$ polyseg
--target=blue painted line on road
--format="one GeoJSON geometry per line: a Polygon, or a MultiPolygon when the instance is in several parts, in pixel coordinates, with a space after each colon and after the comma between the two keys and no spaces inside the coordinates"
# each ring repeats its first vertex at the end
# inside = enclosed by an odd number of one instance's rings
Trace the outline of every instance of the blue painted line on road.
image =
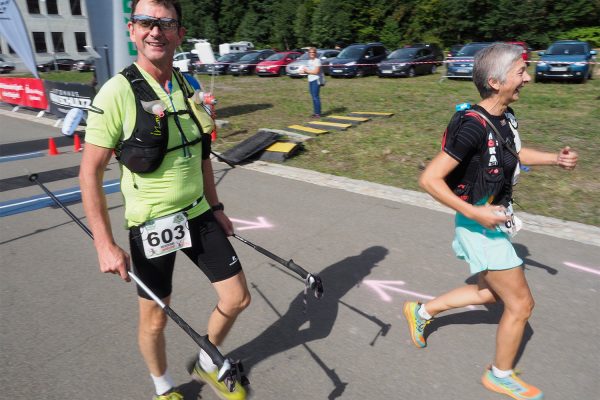
{"type": "Polygon", "coordinates": [[[31,158],[40,157],[46,156],[44,152],[32,152],[30,153],[24,153],[13,155],[0,157],[0,163],[31,158]]]}
{"type": "MultiPolygon", "coordinates": [[[[31,211],[55,205],[54,201],[48,196],[44,194],[20,199],[11,200],[6,202],[0,203],[0,217],[2,217],[31,211]]],[[[64,203],[67,203],[81,200],[81,191],[79,187],[76,187],[59,191],[53,194],[64,203]]],[[[120,191],[120,185],[119,180],[110,180],[112,181],[107,181],[103,184],[104,192],[108,194],[114,193],[120,191]]]]}

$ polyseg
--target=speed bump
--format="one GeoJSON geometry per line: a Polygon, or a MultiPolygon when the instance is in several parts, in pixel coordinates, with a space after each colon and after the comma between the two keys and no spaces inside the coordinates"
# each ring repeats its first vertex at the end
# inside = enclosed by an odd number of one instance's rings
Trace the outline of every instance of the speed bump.
{"type": "Polygon", "coordinates": [[[349,113],[350,116],[363,117],[381,117],[386,118],[390,117],[394,115],[394,113],[382,112],[376,112],[360,111],[356,111],[358,112],[353,112],[349,113]]]}
{"type": "Polygon", "coordinates": [[[334,130],[345,130],[353,126],[350,124],[338,123],[334,122],[318,121],[312,121],[307,124],[314,126],[328,128],[334,130]]]}
{"type": "Polygon", "coordinates": [[[282,162],[294,155],[301,147],[300,143],[284,141],[278,141],[265,149],[265,151],[260,155],[260,160],[267,161],[275,161],[282,162]]]}
{"type": "Polygon", "coordinates": [[[307,133],[317,135],[329,133],[329,131],[327,130],[313,128],[300,125],[292,125],[287,127],[289,129],[293,131],[303,133],[307,133]]]}
{"type": "Polygon", "coordinates": [[[357,125],[361,123],[366,122],[370,120],[370,118],[360,117],[349,116],[335,115],[331,115],[326,117],[322,120],[330,122],[348,123],[353,125],[357,125]]]}

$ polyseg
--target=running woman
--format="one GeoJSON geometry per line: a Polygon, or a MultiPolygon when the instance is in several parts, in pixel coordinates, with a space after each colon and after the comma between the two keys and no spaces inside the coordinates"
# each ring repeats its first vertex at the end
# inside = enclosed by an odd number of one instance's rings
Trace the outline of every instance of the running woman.
{"type": "Polygon", "coordinates": [[[519,378],[513,369],[518,348],[521,343],[525,327],[534,307],[534,301],[524,274],[523,261],[517,256],[508,233],[498,227],[511,227],[514,222],[511,203],[513,185],[520,169],[519,162],[528,165],[556,165],[568,170],[575,168],[579,156],[567,146],[557,153],[543,152],[521,147],[516,120],[509,105],[519,99],[521,90],[531,79],[521,55],[522,48],[500,42],[482,50],[475,56],[473,79],[482,99],[474,109],[466,112],[464,120],[456,132],[451,132],[451,123],[444,138],[441,151],[426,168],[419,181],[422,188],[441,203],[455,210],[455,236],[452,246],[457,256],[469,263],[471,275],[477,275],[477,283],[457,288],[423,304],[416,302],[405,302],[403,309],[414,345],[419,348],[426,347],[425,332],[433,316],[450,309],[499,302],[504,303],[504,310],[497,331],[495,356],[490,367],[483,372],[482,381],[485,388],[518,399],[543,399],[543,391],[519,378]],[[490,126],[488,120],[493,124],[497,132],[490,126]]]}

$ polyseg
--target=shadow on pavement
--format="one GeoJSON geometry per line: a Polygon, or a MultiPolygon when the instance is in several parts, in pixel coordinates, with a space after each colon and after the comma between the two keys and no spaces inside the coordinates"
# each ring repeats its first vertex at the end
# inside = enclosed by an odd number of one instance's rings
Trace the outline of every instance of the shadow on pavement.
{"type": "Polygon", "coordinates": [[[538,268],[545,269],[549,274],[554,275],[558,274],[558,270],[543,264],[537,262],[526,257],[530,255],[528,248],[524,245],[516,243],[513,243],[513,247],[514,247],[517,254],[524,262],[525,267],[529,266],[538,268]]]}
{"type": "Polygon", "coordinates": [[[251,287],[272,309],[279,316],[278,320],[266,329],[257,337],[246,344],[232,351],[228,356],[235,360],[241,359],[248,375],[251,368],[267,358],[298,346],[303,346],[317,364],[332,381],[334,388],[327,398],[334,399],[340,397],[348,383],[342,381],[333,368],[328,367],[325,363],[307,344],[312,341],[328,337],[331,332],[337,318],[340,300],[348,291],[357,286],[388,253],[386,248],[379,246],[374,246],[364,250],[361,254],[344,259],[323,269],[319,274],[324,284],[324,297],[317,301],[312,295],[308,297],[308,310],[304,314],[304,293],[300,292],[292,302],[284,315],[280,313],[256,284],[251,283],[251,287]],[[308,326],[301,329],[307,323],[308,321],[308,326]]]}

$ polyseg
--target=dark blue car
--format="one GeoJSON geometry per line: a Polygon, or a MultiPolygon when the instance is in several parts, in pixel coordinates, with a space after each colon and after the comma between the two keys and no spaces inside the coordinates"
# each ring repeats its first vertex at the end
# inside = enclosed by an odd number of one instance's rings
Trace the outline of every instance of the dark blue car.
{"type": "Polygon", "coordinates": [[[331,77],[360,77],[368,75],[374,75],[377,71],[377,64],[385,59],[387,52],[386,48],[380,43],[370,43],[366,44],[357,44],[351,45],[345,48],[334,58],[330,62],[330,69],[329,73],[331,77]]]}
{"type": "Polygon", "coordinates": [[[592,79],[593,74],[596,51],[592,50],[590,45],[586,42],[574,40],[562,40],[554,42],[545,52],[538,52],[541,58],[536,65],[535,74],[535,82],[542,82],[548,80],[573,80],[582,83],[588,79],[592,79]]]}

